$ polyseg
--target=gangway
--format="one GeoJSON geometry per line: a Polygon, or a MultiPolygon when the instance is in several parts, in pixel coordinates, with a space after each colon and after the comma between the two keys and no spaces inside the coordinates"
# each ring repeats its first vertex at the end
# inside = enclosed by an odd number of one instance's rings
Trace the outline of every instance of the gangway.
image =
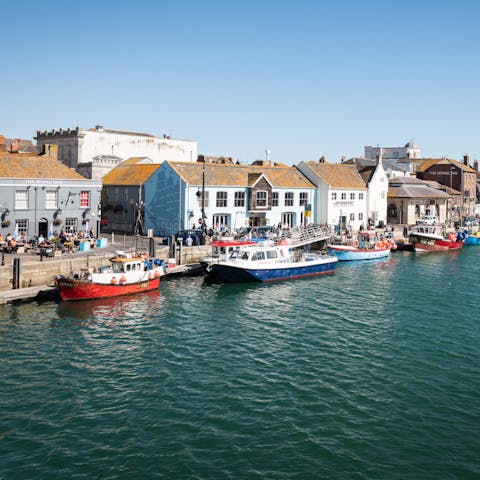
{"type": "Polygon", "coordinates": [[[282,238],[289,238],[291,247],[298,247],[317,242],[326,240],[331,237],[331,233],[330,228],[311,224],[305,227],[299,231],[293,231],[287,234],[282,235],[282,238]]]}

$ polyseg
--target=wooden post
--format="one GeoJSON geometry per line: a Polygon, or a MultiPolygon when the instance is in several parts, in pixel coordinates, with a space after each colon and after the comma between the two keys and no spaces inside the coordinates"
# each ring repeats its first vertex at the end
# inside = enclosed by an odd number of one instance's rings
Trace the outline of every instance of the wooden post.
{"type": "Polygon", "coordinates": [[[13,263],[13,277],[12,288],[15,289],[19,289],[20,287],[21,264],[21,258],[17,257],[15,257],[13,263]]]}
{"type": "Polygon", "coordinates": [[[149,237],[149,256],[152,258],[154,258],[156,253],[155,250],[155,241],[153,237],[149,237]]]}

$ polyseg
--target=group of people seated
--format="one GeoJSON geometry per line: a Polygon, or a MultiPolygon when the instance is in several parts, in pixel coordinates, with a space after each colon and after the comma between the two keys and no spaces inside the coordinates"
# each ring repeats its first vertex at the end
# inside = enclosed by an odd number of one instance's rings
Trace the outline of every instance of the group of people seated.
{"type": "Polygon", "coordinates": [[[17,239],[10,233],[7,234],[5,238],[4,238],[2,234],[0,232],[0,245],[2,249],[3,252],[8,253],[14,253],[17,251],[19,244],[22,245],[26,242],[21,241],[17,242],[17,239]]]}
{"type": "Polygon", "coordinates": [[[87,233],[82,230],[78,232],[66,232],[63,228],[59,234],[56,230],[50,236],[45,237],[41,234],[32,239],[28,240],[25,234],[20,234],[17,238],[10,232],[4,237],[0,231],[0,248],[3,253],[17,253],[19,247],[39,249],[40,253],[45,255],[47,251],[52,253],[54,249],[58,249],[71,252],[74,251],[74,247],[79,245],[81,241],[89,240],[92,246],[95,242],[95,236],[92,227],[87,233]]]}

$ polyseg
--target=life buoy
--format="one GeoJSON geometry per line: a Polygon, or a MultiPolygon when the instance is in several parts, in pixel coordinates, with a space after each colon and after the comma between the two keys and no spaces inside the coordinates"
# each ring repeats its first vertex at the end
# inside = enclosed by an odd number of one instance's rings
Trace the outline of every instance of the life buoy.
{"type": "Polygon", "coordinates": [[[111,279],[110,283],[112,284],[116,284],[117,282],[117,280],[115,276],[114,275],[111,279]]]}
{"type": "Polygon", "coordinates": [[[119,280],[121,284],[122,283],[124,283],[128,280],[127,279],[125,275],[122,275],[119,280]]]}
{"type": "Polygon", "coordinates": [[[359,245],[359,244],[358,240],[354,240],[352,243],[353,247],[357,248],[359,245]]]}
{"type": "Polygon", "coordinates": [[[154,274],[154,277],[157,278],[161,276],[160,271],[156,270],[154,274]]]}

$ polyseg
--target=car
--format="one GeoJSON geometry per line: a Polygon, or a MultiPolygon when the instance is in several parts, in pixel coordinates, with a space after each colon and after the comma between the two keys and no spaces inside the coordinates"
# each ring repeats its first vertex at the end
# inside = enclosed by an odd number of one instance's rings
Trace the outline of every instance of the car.
{"type": "Polygon", "coordinates": [[[470,218],[465,218],[462,222],[462,226],[468,226],[466,227],[474,226],[478,226],[478,222],[476,218],[468,217],[470,218]]]}
{"type": "Polygon", "coordinates": [[[434,225],[438,223],[438,217],[433,215],[424,215],[419,219],[418,219],[416,223],[419,224],[430,225],[434,225]]]}

